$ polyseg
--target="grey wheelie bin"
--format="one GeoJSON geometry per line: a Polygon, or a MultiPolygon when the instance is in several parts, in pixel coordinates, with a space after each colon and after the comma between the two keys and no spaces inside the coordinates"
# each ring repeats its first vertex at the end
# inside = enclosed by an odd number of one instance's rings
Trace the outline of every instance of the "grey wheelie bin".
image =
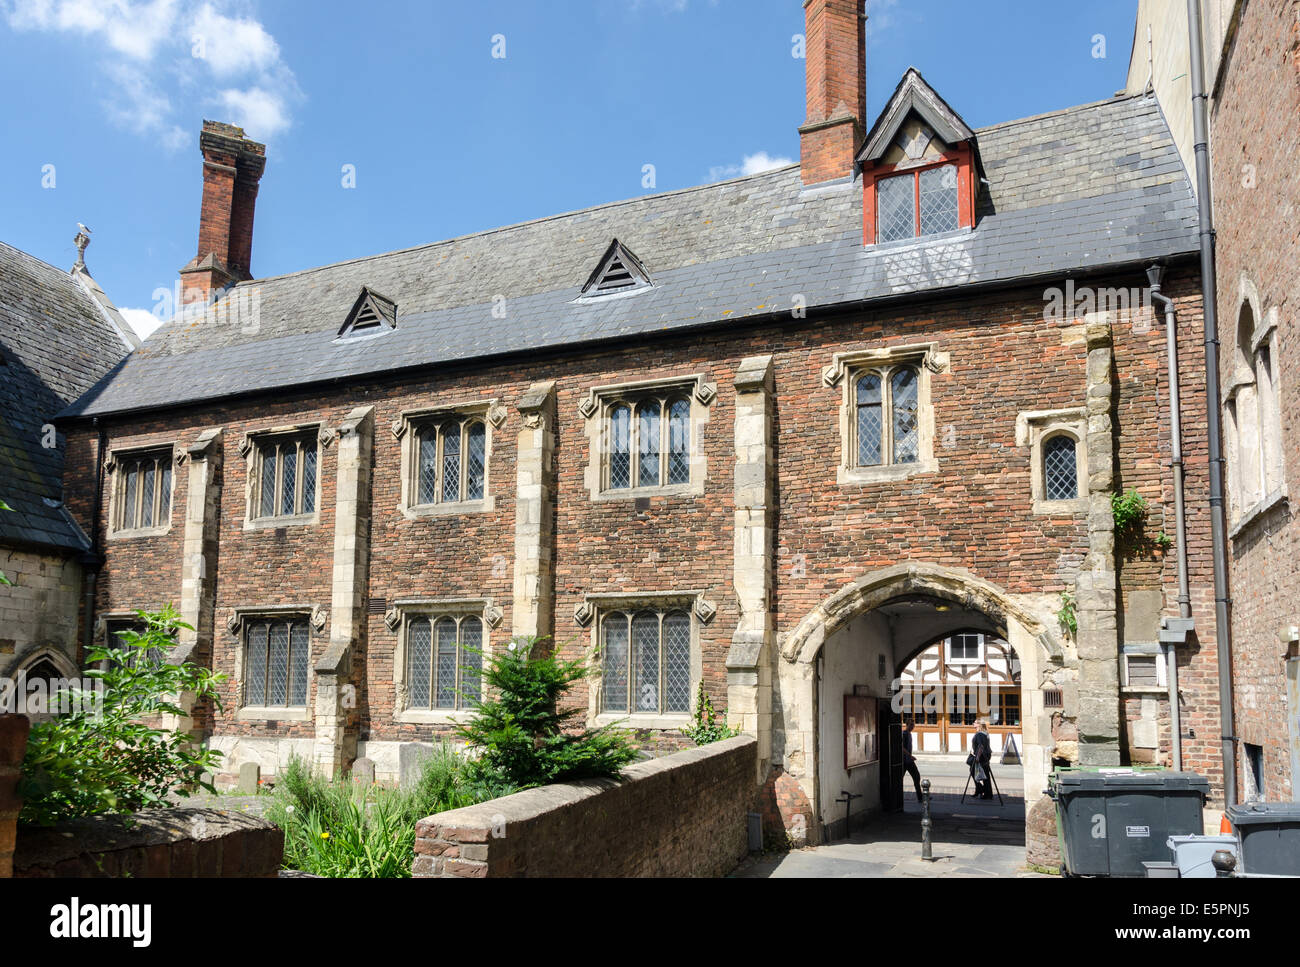
{"type": "Polygon", "coordinates": [[[1049,780],[1049,793],[1056,804],[1058,833],[1063,861],[1062,873],[1073,876],[1142,877],[1146,872],[1144,861],[1169,861],[1167,842],[1170,836],[1203,832],[1202,808],[1209,791],[1208,781],[1196,773],[1164,771],[1058,769],[1049,780]]]}
{"type": "Polygon", "coordinates": [[[1257,802],[1229,807],[1227,817],[1241,844],[1239,854],[1242,858],[1237,871],[1247,875],[1300,876],[1300,802],[1257,802]]]}

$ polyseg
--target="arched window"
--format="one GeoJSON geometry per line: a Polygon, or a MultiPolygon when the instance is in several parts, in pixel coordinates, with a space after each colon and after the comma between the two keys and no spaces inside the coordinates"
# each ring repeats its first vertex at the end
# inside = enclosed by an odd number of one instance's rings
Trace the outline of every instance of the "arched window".
{"type": "Polygon", "coordinates": [[[487,434],[485,423],[475,418],[458,417],[439,423],[431,423],[418,430],[417,441],[415,485],[417,505],[444,504],[483,500],[486,494],[487,434]]]}
{"type": "Polygon", "coordinates": [[[660,485],[660,465],[661,435],[660,420],[662,404],[659,400],[644,401],[637,407],[638,423],[638,487],[652,487],[660,485]]]}
{"type": "Polygon", "coordinates": [[[920,458],[919,418],[920,414],[920,375],[914,367],[904,366],[892,369],[872,370],[859,374],[855,384],[855,426],[857,467],[915,464],[920,458]]]}
{"type": "Polygon", "coordinates": [[[481,619],[471,614],[459,617],[417,615],[407,620],[406,633],[408,705],[414,709],[458,710],[472,708],[480,702],[483,632],[481,619]]]}
{"type": "Polygon", "coordinates": [[[859,466],[875,466],[881,463],[883,432],[882,410],[883,400],[879,373],[871,372],[860,377],[857,384],[856,397],[857,427],[857,462],[859,466]]]}
{"type": "Polygon", "coordinates": [[[691,628],[689,615],[685,611],[674,610],[665,612],[645,610],[634,613],[616,612],[604,617],[602,624],[602,711],[646,714],[689,713],[691,698],[691,628]]]}
{"type": "Polygon", "coordinates": [[[618,402],[609,408],[607,488],[613,490],[660,487],[690,483],[691,465],[691,405],[688,400],[656,397],[641,400],[635,404],[635,420],[630,402],[618,402]]]}
{"type": "Polygon", "coordinates": [[[244,669],[245,705],[258,707],[269,706],[302,707],[306,705],[308,672],[310,660],[310,637],[307,619],[302,615],[248,620],[245,624],[246,650],[244,669]]]}
{"type": "Polygon", "coordinates": [[[610,448],[609,485],[611,489],[625,489],[631,487],[631,408],[621,403],[613,408],[610,415],[610,448]]]}
{"type": "Polygon", "coordinates": [[[1042,452],[1044,497],[1049,501],[1075,500],[1079,497],[1078,486],[1077,445],[1073,437],[1066,434],[1058,434],[1045,441],[1042,452]]]}
{"type": "Polygon", "coordinates": [[[672,402],[670,409],[669,426],[669,449],[668,484],[684,484],[690,482],[690,403],[682,398],[672,402]]]}

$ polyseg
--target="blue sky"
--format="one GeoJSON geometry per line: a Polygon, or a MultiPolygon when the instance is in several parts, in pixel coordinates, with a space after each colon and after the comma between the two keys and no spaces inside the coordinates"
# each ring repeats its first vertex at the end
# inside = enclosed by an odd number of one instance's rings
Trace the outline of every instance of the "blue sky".
{"type": "MultiPolygon", "coordinates": [[[[94,230],[86,262],[109,296],[145,329],[159,288],[169,288],[195,252],[201,179],[197,134],[203,117],[238,123],[268,145],[268,164],[258,199],[252,270],[264,277],[643,194],[643,166],[653,165],[657,192],[690,186],[798,158],[797,126],[804,118],[803,61],[791,56],[792,36],[804,31],[801,0],[370,0],[364,3],[323,0],[0,0],[0,126],[7,148],[0,156],[0,239],[63,268],[72,265],[77,221],[94,230]],[[355,188],[343,188],[343,165],[355,165],[355,188]],[[504,37],[504,57],[493,56],[497,36],[504,37]]],[[[975,127],[1105,98],[1124,86],[1136,12],[1136,0],[1067,3],[1038,0],[869,0],[868,110],[873,118],[911,64],[975,127]],[[1105,36],[1105,58],[1095,56],[1098,34],[1105,36]]]]}

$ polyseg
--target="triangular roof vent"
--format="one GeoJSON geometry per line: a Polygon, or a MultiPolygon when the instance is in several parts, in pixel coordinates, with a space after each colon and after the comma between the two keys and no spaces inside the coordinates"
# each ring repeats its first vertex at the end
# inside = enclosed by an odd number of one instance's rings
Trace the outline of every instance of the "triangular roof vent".
{"type": "Polygon", "coordinates": [[[647,272],[638,258],[615,238],[605,253],[600,262],[581,290],[581,297],[595,297],[630,291],[651,286],[647,272]]]}
{"type": "Polygon", "coordinates": [[[378,334],[394,329],[396,325],[396,302],[363,286],[356,300],[338,334],[338,338],[358,337],[378,334]]]}

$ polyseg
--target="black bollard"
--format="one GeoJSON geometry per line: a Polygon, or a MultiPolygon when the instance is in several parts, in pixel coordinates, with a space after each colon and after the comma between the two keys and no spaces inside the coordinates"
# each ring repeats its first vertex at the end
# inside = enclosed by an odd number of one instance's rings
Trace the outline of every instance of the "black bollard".
{"type": "Polygon", "coordinates": [[[930,812],[930,781],[927,777],[921,781],[922,793],[922,846],[921,859],[933,861],[931,837],[932,822],[930,812]]]}
{"type": "Polygon", "coordinates": [[[1211,858],[1211,862],[1216,872],[1216,878],[1230,878],[1235,876],[1236,856],[1229,850],[1216,850],[1211,858]]]}

